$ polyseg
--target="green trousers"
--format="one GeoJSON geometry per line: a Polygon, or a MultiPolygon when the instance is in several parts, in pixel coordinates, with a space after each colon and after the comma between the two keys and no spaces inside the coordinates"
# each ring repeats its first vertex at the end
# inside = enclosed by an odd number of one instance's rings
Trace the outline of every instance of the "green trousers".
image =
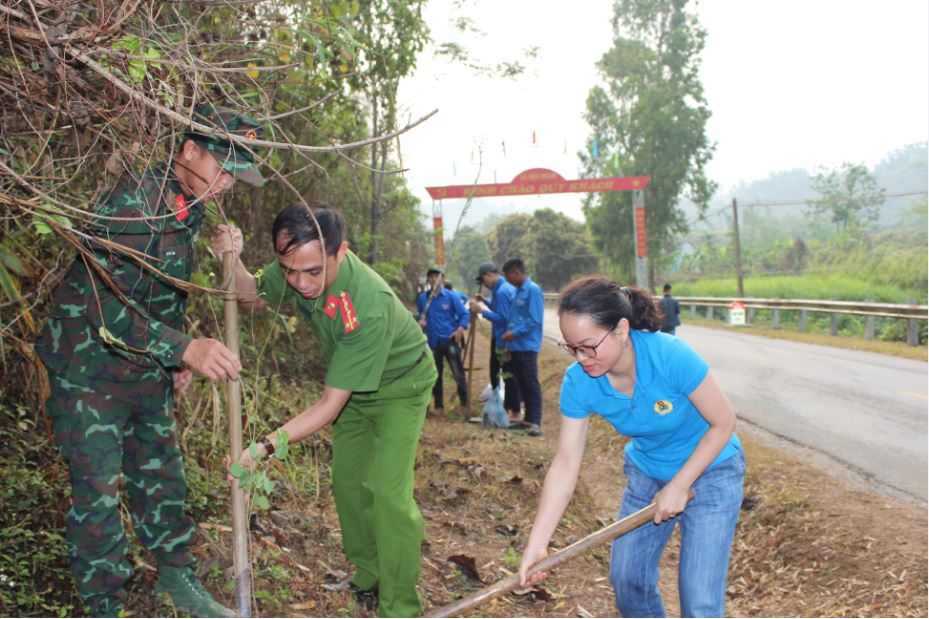
{"type": "Polygon", "coordinates": [[[414,468],[420,434],[436,376],[435,366],[430,356],[425,355],[410,372],[374,393],[353,395],[335,423],[333,433],[332,483],[346,557],[356,568],[353,583],[364,589],[378,588],[380,601],[379,615],[383,617],[415,617],[421,613],[421,605],[417,592],[424,521],[414,499],[414,468]]]}
{"type": "Polygon", "coordinates": [[[71,481],[71,507],[67,516],[67,536],[71,569],[81,595],[93,614],[100,609],[120,607],[127,596],[124,587],[132,572],[127,557],[127,543],[120,516],[120,476],[124,476],[129,508],[137,536],[163,565],[184,566],[194,563],[188,547],[195,532],[195,524],[185,515],[184,506],[187,489],[181,455],[176,442],[175,423],[172,413],[173,387],[170,381],[145,381],[130,385],[103,384],[88,380],[77,382],[49,371],[51,393],[45,408],[52,421],[57,444],[69,466],[71,481]]]}

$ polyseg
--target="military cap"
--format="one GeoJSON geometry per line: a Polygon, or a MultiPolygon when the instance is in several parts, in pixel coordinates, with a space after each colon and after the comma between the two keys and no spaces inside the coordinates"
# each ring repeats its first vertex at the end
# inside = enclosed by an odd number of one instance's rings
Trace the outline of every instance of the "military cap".
{"type": "Polygon", "coordinates": [[[486,262],[481,264],[479,268],[477,277],[474,279],[478,282],[482,282],[482,277],[487,273],[497,273],[498,271],[496,265],[492,262],[486,262]]]}
{"type": "MultiPolygon", "coordinates": [[[[235,144],[221,136],[201,134],[189,129],[184,136],[185,140],[190,139],[210,152],[224,170],[237,179],[255,187],[262,187],[265,181],[261,175],[252,153],[240,145],[235,144]]],[[[200,105],[195,108],[193,116],[194,121],[232,134],[251,139],[261,138],[264,130],[259,122],[228,107],[209,105],[200,105]]]]}

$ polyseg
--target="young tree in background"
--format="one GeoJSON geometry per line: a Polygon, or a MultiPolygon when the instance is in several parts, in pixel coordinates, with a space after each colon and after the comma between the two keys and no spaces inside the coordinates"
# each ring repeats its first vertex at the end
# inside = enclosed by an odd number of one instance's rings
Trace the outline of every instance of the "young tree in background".
{"type": "MultiPolygon", "coordinates": [[[[677,233],[686,231],[687,225],[678,203],[683,196],[689,198],[704,212],[716,185],[707,179],[704,169],[714,150],[706,135],[705,128],[710,112],[706,105],[699,76],[700,57],[706,34],[693,14],[686,10],[686,0],[616,0],[614,4],[614,45],[597,63],[607,87],[593,87],[588,97],[586,118],[592,129],[587,151],[580,154],[587,176],[647,175],[652,178],[645,195],[650,277],[653,282],[657,262],[664,261],[662,248],[677,233]]],[[[584,211],[596,244],[603,253],[607,264],[626,280],[634,274],[633,229],[630,194],[626,193],[590,194],[585,202],[584,211]]]]}
{"type": "MultiPolygon", "coordinates": [[[[417,56],[428,40],[428,28],[422,16],[423,0],[396,2],[392,0],[367,0],[361,3],[357,16],[361,46],[350,83],[364,95],[370,116],[372,136],[387,133],[397,129],[397,96],[400,80],[414,70],[417,56]]],[[[372,265],[379,261],[382,234],[381,225],[386,214],[394,205],[384,199],[386,175],[400,168],[389,160],[395,141],[385,141],[372,145],[370,154],[369,223],[370,242],[367,260],[372,265]]],[[[346,64],[345,71],[351,70],[346,64]]]]}
{"type": "Polygon", "coordinates": [[[884,202],[884,189],[879,187],[874,177],[865,165],[845,162],[839,169],[829,171],[823,170],[813,177],[812,182],[813,189],[821,195],[821,199],[812,203],[814,217],[827,220],[836,226],[836,230],[840,232],[876,222],[879,216],[879,208],[884,202]]]}
{"type": "Polygon", "coordinates": [[[583,225],[561,213],[549,208],[542,208],[530,214],[513,214],[500,221],[489,234],[487,243],[492,261],[500,265],[512,258],[521,258],[530,270],[532,277],[545,291],[555,292],[576,276],[596,271],[597,261],[591,249],[591,239],[583,225]]]}
{"type": "MultiPolygon", "coordinates": [[[[475,288],[474,277],[481,264],[490,260],[487,244],[483,235],[470,226],[465,226],[459,230],[455,238],[454,247],[454,253],[450,252],[447,271],[450,280],[453,280],[456,289],[467,294],[475,288]]],[[[447,246],[451,246],[451,242],[447,246]]]]}

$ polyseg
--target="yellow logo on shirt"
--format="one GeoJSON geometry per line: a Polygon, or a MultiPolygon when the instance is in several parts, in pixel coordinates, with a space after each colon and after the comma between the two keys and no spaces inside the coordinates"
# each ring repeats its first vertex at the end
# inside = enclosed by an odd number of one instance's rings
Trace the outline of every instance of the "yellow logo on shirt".
{"type": "Polygon", "coordinates": [[[655,413],[661,416],[667,415],[673,411],[673,404],[669,401],[663,400],[659,400],[654,403],[653,409],[655,413]]]}

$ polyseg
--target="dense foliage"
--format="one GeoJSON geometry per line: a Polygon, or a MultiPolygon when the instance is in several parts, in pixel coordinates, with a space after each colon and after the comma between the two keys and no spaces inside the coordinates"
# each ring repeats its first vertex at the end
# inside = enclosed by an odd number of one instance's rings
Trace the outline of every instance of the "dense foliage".
{"type": "MultiPolygon", "coordinates": [[[[254,152],[269,183],[257,190],[237,184],[233,194],[210,206],[209,222],[199,242],[187,324],[191,335],[222,337],[221,300],[204,289],[218,286],[220,265],[207,254],[205,239],[213,223],[230,218],[245,230],[245,263],[254,268],[272,258],[268,232],[273,217],[282,206],[321,198],[340,208],[348,220],[350,245],[403,294],[409,295],[428,262],[430,239],[416,201],[398,173],[397,138],[410,126],[398,126],[392,100],[397,80],[410,71],[428,33],[419,12],[422,3],[362,0],[219,2],[166,2],[147,0],[54,3],[22,0],[4,3],[0,44],[0,434],[0,468],[6,480],[0,493],[0,615],[71,615],[80,613],[67,564],[63,527],[67,503],[67,470],[56,453],[41,405],[45,378],[32,350],[33,339],[44,318],[45,304],[81,245],[81,235],[96,195],[126,172],[138,173],[160,161],[170,161],[195,105],[210,103],[235,107],[264,122],[266,143],[239,142],[254,152]]],[[[314,397],[321,374],[312,335],[298,320],[270,314],[243,317],[242,340],[248,439],[286,420],[314,397]]],[[[199,380],[178,409],[194,518],[223,521],[226,502],[224,412],[219,390],[199,380]]],[[[306,472],[320,473],[314,446],[294,452],[281,492],[307,491],[306,472]]],[[[147,605],[141,614],[162,615],[170,610],[147,605]]],[[[258,595],[269,595],[259,564],[258,595]]],[[[141,579],[131,585],[142,590],[151,585],[141,579]]],[[[139,565],[151,560],[132,556],[139,565]]]]}

